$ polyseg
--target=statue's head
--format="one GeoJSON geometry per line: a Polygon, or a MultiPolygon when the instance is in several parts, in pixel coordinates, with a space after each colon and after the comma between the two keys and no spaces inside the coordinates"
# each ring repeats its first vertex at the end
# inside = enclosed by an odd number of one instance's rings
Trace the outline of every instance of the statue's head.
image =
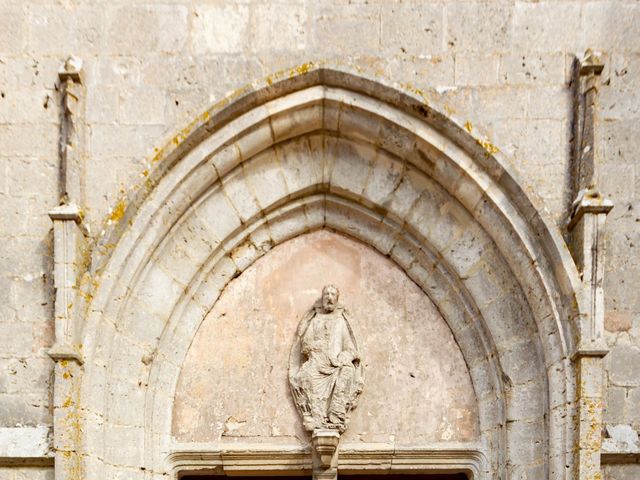
{"type": "Polygon", "coordinates": [[[338,304],[339,292],[337,287],[331,284],[324,286],[322,293],[322,306],[324,311],[328,313],[333,312],[338,304]]]}

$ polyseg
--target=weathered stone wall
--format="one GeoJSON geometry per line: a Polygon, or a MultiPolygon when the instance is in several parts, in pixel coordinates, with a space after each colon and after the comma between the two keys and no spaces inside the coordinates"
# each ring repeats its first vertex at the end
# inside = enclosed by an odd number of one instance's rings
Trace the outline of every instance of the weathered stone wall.
{"type": "MultiPolygon", "coordinates": [[[[51,425],[51,361],[45,354],[53,339],[53,306],[51,222],[46,213],[58,203],[59,94],[56,89],[58,67],[70,53],[85,60],[88,126],[84,211],[92,238],[99,238],[106,220],[117,217],[124,193],[144,180],[154,153],[211,104],[243,84],[285,68],[328,59],[351,63],[420,91],[435,88],[446,96],[451,113],[467,120],[468,129],[482,131],[506,154],[534,203],[562,228],[570,201],[568,173],[571,108],[568,84],[573,56],[590,47],[606,52],[597,147],[601,155],[600,190],[617,204],[607,221],[606,326],[609,346],[605,422],[640,425],[640,282],[640,261],[636,251],[640,243],[640,165],[637,158],[640,106],[640,6],[636,1],[527,1],[403,3],[370,1],[239,2],[173,1],[159,2],[1,1],[0,12],[0,306],[0,427],[51,425]]],[[[38,479],[38,469],[21,469],[7,475],[38,479]]],[[[624,467],[609,467],[611,479],[627,478],[624,467]]]]}

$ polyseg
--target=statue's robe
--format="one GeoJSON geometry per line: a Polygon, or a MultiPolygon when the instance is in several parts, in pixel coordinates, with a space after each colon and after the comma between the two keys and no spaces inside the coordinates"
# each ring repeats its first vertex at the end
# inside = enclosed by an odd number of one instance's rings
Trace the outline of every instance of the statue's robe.
{"type": "Polygon", "coordinates": [[[304,418],[305,428],[334,428],[340,430],[346,429],[346,417],[349,410],[353,407],[362,388],[362,373],[358,348],[345,308],[337,307],[333,312],[325,313],[321,307],[315,307],[303,317],[298,328],[297,345],[302,361],[297,372],[290,372],[290,379],[294,398],[304,418]]]}

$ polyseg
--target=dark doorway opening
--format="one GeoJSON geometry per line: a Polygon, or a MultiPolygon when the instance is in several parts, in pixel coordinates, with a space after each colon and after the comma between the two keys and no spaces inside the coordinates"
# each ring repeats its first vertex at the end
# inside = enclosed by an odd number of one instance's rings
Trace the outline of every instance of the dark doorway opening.
{"type": "MultiPolygon", "coordinates": [[[[364,474],[360,475],[342,474],[338,475],[339,480],[469,480],[469,477],[463,473],[456,473],[446,474],[438,473],[436,474],[364,474]]],[[[181,480],[275,480],[311,480],[311,475],[305,476],[250,476],[246,477],[238,476],[210,475],[199,476],[193,475],[180,477],[181,480]]]]}

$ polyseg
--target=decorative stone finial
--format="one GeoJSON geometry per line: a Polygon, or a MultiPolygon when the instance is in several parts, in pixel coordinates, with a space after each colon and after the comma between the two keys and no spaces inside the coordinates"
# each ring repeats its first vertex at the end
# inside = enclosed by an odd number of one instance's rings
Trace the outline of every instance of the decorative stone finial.
{"type": "Polygon", "coordinates": [[[83,66],[83,62],[80,58],[70,55],[61,66],[58,72],[59,77],[61,81],[71,80],[77,83],[82,83],[83,66]]]}
{"type": "Polygon", "coordinates": [[[582,60],[580,62],[580,75],[587,75],[592,73],[598,75],[603,71],[604,65],[599,52],[596,52],[591,49],[587,49],[582,60]]]}

